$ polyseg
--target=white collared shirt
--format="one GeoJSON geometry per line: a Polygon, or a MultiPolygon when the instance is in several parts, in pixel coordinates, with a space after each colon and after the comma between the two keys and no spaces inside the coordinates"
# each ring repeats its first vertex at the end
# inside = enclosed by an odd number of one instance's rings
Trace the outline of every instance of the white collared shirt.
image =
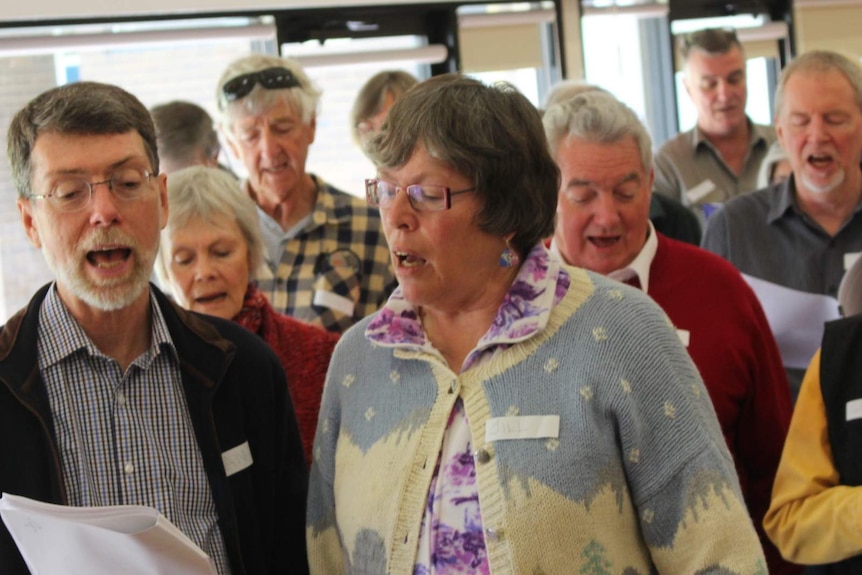
{"type": "MultiPolygon", "coordinates": [[[[650,268],[656,254],[658,245],[657,236],[652,222],[648,220],[648,237],[642,248],[636,257],[625,267],[608,273],[607,277],[618,281],[625,282],[636,276],[639,280],[642,291],[648,294],[650,268]]],[[[565,260],[560,253],[555,241],[553,239],[550,246],[550,251],[565,260]]]]}
{"type": "Polygon", "coordinates": [[[635,276],[638,277],[642,291],[648,294],[650,268],[656,254],[658,245],[657,236],[651,221],[649,221],[648,237],[641,250],[635,258],[626,267],[610,272],[607,276],[618,281],[624,282],[635,276]]]}

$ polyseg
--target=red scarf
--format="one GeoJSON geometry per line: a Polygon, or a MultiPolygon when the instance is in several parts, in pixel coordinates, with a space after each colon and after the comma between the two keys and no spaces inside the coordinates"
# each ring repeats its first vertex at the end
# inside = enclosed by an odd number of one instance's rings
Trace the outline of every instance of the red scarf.
{"type": "Polygon", "coordinates": [[[249,283],[244,299],[242,308],[232,320],[256,334],[260,334],[262,326],[263,316],[263,310],[267,304],[266,296],[253,284],[249,283]]]}

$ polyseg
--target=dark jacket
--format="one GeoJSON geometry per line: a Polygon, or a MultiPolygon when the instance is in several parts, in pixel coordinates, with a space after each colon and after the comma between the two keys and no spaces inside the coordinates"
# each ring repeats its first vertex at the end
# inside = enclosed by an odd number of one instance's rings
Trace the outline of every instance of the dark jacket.
{"type": "MultiPolygon", "coordinates": [[[[307,476],[296,420],[288,398],[284,372],[271,350],[252,333],[230,322],[187,312],[175,306],[152,286],[179,357],[182,382],[193,428],[204,464],[233,574],[307,573],[304,524],[307,476]],[[250,445],[253,461],[252,465],[226,478],[221,453],[246,442],[250,445]]],[[[50,286],[40,289],[28,305],[0,328],[0,491],[60,504],[68,504],[49,400],[37,364],[38,311],[50,286]]],[[[5,526],[0,521],[0,575],[29,573],[5,526]]]]}

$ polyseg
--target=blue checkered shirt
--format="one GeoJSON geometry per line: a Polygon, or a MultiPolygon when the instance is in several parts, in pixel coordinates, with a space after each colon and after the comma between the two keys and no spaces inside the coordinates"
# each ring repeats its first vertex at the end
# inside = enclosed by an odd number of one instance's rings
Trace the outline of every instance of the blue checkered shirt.
{"type": "Polygon", "coordinates": [[[123,372],[116,361],[100,352],[71,315],[52,286],[40,310],[37,347],[39,368],[47,389],[60,451],[63,474],[70,504],[77,506],[144,505],[156,508],[212,558],[220,575],[231,573],[214,503],[185,402],[177,353],[157,303],[151,294],[152,330],[150,347],[123,372]]]}

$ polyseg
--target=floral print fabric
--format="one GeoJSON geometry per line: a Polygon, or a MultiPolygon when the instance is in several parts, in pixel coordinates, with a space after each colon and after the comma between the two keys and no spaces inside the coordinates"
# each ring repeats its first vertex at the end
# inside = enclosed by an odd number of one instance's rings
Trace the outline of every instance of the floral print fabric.
{"type": "MultiPolygon", "coordinates": [[[[497,312],[494,322],[466,359],[460,371],[465,371],[471,367],[486,353],[525,340],[542,331],[546,325],[552,308],[565,295],[570,283],[569,277],[561,267],[559,257],[552,254],[540,243],[531,250],[497,312]]],[[[423,351],[439,357],[439,353],[426,338],[417,309],[404,299],[399,286],[393,293],[386,304],[376,315],[364,333],[368,339],[382,346],[400,347],[423,351]]]]}
{"type": "Polygon", "coordinates": [[[459,398],[450,416],[440,455],[431,484],[427,504],[423,518],[414,575],[489,575],[475,473],[475,464],[471,448],[472,438],[462,402],[459,398]]]}

